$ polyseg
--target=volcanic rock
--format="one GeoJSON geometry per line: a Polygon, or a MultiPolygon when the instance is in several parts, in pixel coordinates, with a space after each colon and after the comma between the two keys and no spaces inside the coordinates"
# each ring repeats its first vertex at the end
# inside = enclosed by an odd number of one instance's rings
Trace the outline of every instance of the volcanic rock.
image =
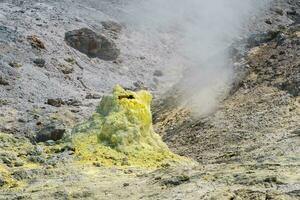
{"type": "Polygon", "coordinates": [[[0,85],[9,85],[9,83],[5,78],[0,75],[0,85]]]}
{"type": "Polygon", "coordinates": [[[27,39],[30,43],[33,48],[41,49],[45,49],[45,45],[44,44],[37,36],[33,35],[29,36],[28,35],[27,39]]]}
{"type": "Polygon", "coordinates": [[[36,137],[36,141],[39,142],[45,142],[49,140],[57,141],[58,140],[62,139],[66,130],[64,130],[66,129],[55,124],[50,124],[38,132],[36,137]]]}
{"type": "Polygon", "coordinates": [[[119,24],[113,21],[105,21],[101,22],[101,23],[104,28],[104,29],[117,33],[121,32],[122,28],[123,27],[119,24]]]}
{"type": "Polygon", "coordinates": [[[44,67],[46,62],[45,60],[41,58],[38,58],[33,61],[34,63],[35,64],[39,67],[44,67]]]}
{"type": "Polygon", "coordinates": [[[93,31],[87,28],[80,28],[82,29],[74,30],[65,33],[65,40],[68,45],[74,48],[92,58],[98,57],[99,58],[103,60],[109,61],[114,60],[119,56],[121,50],[117,49],[117,48],[115,43],[104,36],[96,33],[93,31]]]}
{"type": "Polygon", "coordinates": [[[47,104],[48,104],[55,107],[60,107],[60,106],[65,104],[65,103],[61,98],[57,98],[55,99],[49,99],[47,100],[47,104]]]}

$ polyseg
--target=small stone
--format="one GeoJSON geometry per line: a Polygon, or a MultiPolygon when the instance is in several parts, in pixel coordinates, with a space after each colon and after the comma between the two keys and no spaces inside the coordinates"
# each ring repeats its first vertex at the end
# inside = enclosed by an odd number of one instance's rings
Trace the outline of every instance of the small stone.
{"type": "Polygon", "coordinates": [[[93,165],[97,167],[101,167],[101,164],[98,162],[94,162],[93,165]]]}
{"type": "Polygon", "coordinates": [[[46,61],[42,58],[37,58],[33,60],[33,63],[37,65],[39,67],[44,67],[46,63],[46,61]]]}
{"type": "Polygon", "coordinates": [[[25,164],[21,161],[16,161],[14,164],[15,167],[19,167],[24,165],[25,164]]]}
{"type": "Polygon", "coordinates": [[[64,60],[69,63],[74,64],[76,63],[76,60],[73,58],[68,57],[70,58],[65,58],[64,60]]]}
{"type": "Polygon", "coordinates": [[[43,151],[43,147],[38,145],[34,147],[34,155],[42,155],[43,151]]]}
{"type": "Polygon", "coordinates": [[[123,172],[126,174],[132,174],[134,172],[130,169],[127,170],[123,172]]]}
{"type": "Polygon", "coordinates": [[[47,100],[47,104],[48,104],[55,107],[60,107],[66,103],[60,98],[55,98],[57,99],[49,99],[47,100]]]}
{"type": "Polygon", "coordinates": [[[44,157],[40,156],[29,156],[27,157],[29,161],[36,163],[46,163],[46,161],[44,157]]]}
{"type": "Polygon", "coordinates": [[[30,35],[32,36],[28,36],[27,39],[30,43],[33,48],[41,49],[45,49],[45,46],[43,42],[35,35],[30,35]]]}
{"type": "Polygon", "coordinates": [[[18,122],[23,123],[27,122],[26,121],[25,119],[21,118],[20,119],[19,117],[18,122]]]}
{"type": "Polygon", "coordinates": [[[172,177],[165,180],[163,180],[163,185],[171,185],[176,186],[181,184],[185,182],[188,182],[190,179],[190,177],[186,175],[180,175],[178,176],[172,177]]]}
{"type": "Polygon", "coordinates": [[[68,65],[60,64],[59,67],[64,74],[69,74],[73,72],[74,70],[74,68],[72,66],[68,65]]]}
{"type": "Polygon", "coordinates": [[[101,95],[96,93],[89,93],[86,95],[86,99],[100,99],[101,97],[101,95]]]}
{"type": "Polygon", "coordinates": [[[297,11],[295,10],[289,10],[285,13],[287,13],[287,15],[297,15],[297,11]]]}
{"type": "Polygon", "coordinates": [[[266,18],[265,23],[271,25],[272,23],[273,22],[269,19],[267,19],[266,18]]]}
{"type": "Polygon", "coordinates": [[[5,164],[11,164],[12,162],[9,158],[3,157],[2,158],[2,162],[5,164]]]}
{"type": "Polygon", "coordinates": [[[32,175],[31,171],[27,171],[23,169],[13,172],[13,174],[12,174],[15,179],[19,181],[21,180],[28,179],[32,177],[32,175]]]}
{"type": "Polygon", "coordinates": [[[274,12],[275,12],[280,15],[282,16],[284,13],[284,11],[282,9],[278,8],[274,8],[274,12]]]}
{"type": "Polygon", "coordinates": [[[251,48],[257,46],[258,46],[264,43],[269,42],[277,38],[280,33],[279,31],[267,31],[269,32],[265,32],[251,35],[248,39],[247,44],[248,42],[248,47],[251,48]]]}
{"type": "Polygon", "coordinates": [[[129,185],[129,183],[124,183],[123,185],[124,187],[128,187],[129,185]]]}
{"type": "Polygon", "coordinates": [[[10,103],[10,101],[6,99],[0,99],[0,107],[3,106],[11,104],[10,103]]]}
{"type": "Polygon", "coordinates": [[[14,68],[19,68],[23,65],[17,62],[13,61],[14,62],[10,62],[9,65],[14,68]]]}
{"type": "Polygon", "coordinates": [[[65,103],[70,106],[81,106],[82,104],[83,103],[79,100],[75,99],[68,99],[65,103]]]}
{"type": "Polygon", "coordinates": [[[135,90],[138,90],[147,89],[142,81],[137,81],[133,83],[133,85],[135,88],[135,90]]]}
{"type": "Polygon", "coordinates": [[[127,158],[123,158],[125,159],[122,159],[122,163],[121,164],[122,166],[126,166],[129,165],[128,159],[127,158]]]}
{"type": "Polygon", "coordinates": [[[113,61],[114,64],[118,64],[118,65],[123,63],[123,60],[121,59],[117,59],[113,61]]]}
{"type": "Polygon", "coordinates": [[[0,173],[0,187],[4,186],[6,182],[2,176],[1,175],[0,173]]]}
{"type": "Polygon", "coordinates": [[[55,145],[55,141],[53,140],[48,140],[44,142],[46,143],[46,144],[50,146],[55,145]]]}
{"type": "Polygon", "coordinates": [[[155,76],[159,76],[157,77],[163,76],[163,72],[160,70],[155,70],[153,74],[155,76]]]}
{"type": "Polygon", "coordinates": [[[112,21],[103,21],[102,23],[101,21],[102,27],[103,25],[104,29],[117,33],[121,32],[122,28],[122,26],[116,22],[112,21]]]}
{"type": "Polygon", "coordinates": [[[74,20],[77,22],[82,22],[82,21],[79,17],[75,17],[74,20]]]}
{"type": "Polygon", "coordinates": [[[300,136],[300,128],[297,129],[293,131],[292,130],[292,134],[299,136],[300,136]]]}
{"type": "Polygon", "coordinates": [[[9,85],[9,83],[4,77],[0,76],[0,85],[9,85]]]}
{"type": "Polygon", "coordinates": [[[71,151],[75,152],[75,147],[70,144],[65,145],[62,149],[62,151],[71,151]]]}

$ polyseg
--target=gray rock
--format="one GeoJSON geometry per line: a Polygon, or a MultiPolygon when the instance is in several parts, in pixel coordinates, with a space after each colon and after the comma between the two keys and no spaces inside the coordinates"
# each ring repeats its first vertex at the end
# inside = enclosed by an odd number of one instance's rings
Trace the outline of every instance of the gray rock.
{"type": "Polygon", "coordinates": [[[129,186],[129,183],[125,183],[124,182],[123,187],[125,187],[129,186]]]}
{"type": "Polygon", "coordinates": [[[37,145],[33,147],[35,148],[34,149],[28,152],[28,156],[29,155],[37,156],[42,155],[43,151],[43,147],[38,145],[37,145]]]}
{"type": "Polygon", "coordinates": [[[101,97],[101,95],[96,93],[89,93],[86,95],[86,99],[100,99],[101,97]]]}
{"type": "Polygon", "coordinates": [[[14,164],[15,167],[19,167],[24,165],[25,164],[21,161],[16,161],[14,164]]]}
{"type": "Polygon", "coordinates": [[[3,106],[11,104],[10,103],[10,101],[6,99],[0,99],[0,107],[3,106]]]}
{"type": "Polygon", "coordinates": [[[10,62],[9,65],[10,66],[14,68],[19,68],[23,65],[21,63],[14,61],[12,62],[10,62]]]}
{"type": "Polygon", "coordinates": [[[104,36],[99,34],[97,34],[93,31],[87,28],[80,28],[82,29],[74,30],[65,33],[65,40],[68,45],[74,48],[90,57],[94,58],[97,57],[103,60],[109,61],[114,60],[119,56],[121,50],[117,49],[117,48],[115,43],[104,36]]]}
{"type": "Polygon", "coordinates": [[[73,72],[74,70],[74,68],[70,65],[60,64],[59,66],[61,71],[65,74],[69,74],[73,72]]]}
{"type": "Polygon", "coordinates": [[[55,145],[55,141],[53,140],[47,140],[45,143],[49,146],[55,145]]]}
{"type": "Polygon", "coordinates": [[[117,33],[121,32],[122,28],[122,26],[116,22],[112,21],[103,21],[102,23],[101,21],[102,27],[103,25],[104,29],[117,33]]]}
{"type": "Polygon", "coordinates": [[[4,186],[5,185],[5,181],[3,177],[2,177],[0,173],[0,187],[4,186]]]}
{"type": "Polygon", "coordinates": [[[177,186],[184,183],[188,181],[190,181],[190,177],[186,175],[178,175],[180,176],[176,176],[172,177],[162,180],[162,184],[164,185],[173,186],[177,186]]]}
{"type": "Polygon", "coordinates": [[[35,64],[39,67],[44,67],[46,63],[46,61],[42,58],[38,58],[33,60],[34,64],[35,64]]]}
{"type": "Polygon", "coordinates": [[[146,89],[147,91],[147,88],[142,81],[137,81],[133,83],[133,86],[136,88],[132,89],[136,91],[138,90],[142,90],[146,89]]]}
{"type": "Polygon", "coordinates": [[[273,22],[269,19],[267,19],[266,18],[265,23],[271,25],[272,23],[273,22]]]}
{"type": "Polygon", "coordinates": [[[0,75],[0,85],[9,85],[9,83],[4,77],[0,75]]]}
{"type": "Polygon", "coordinates": [[[41,156],[30,156],[29,155],[28,160],[35,163],[41,163],[42,164],[46,162],[45,158],[44,158],[41,156]]]}
{"type": "Polygon", "coordinates": [[[55,141],[59,140],[63,138],[64,134],[66,131],[64,127],[56,125],[57,124],[50,124],[38,132],[36,137],[36,141],[39,142],[45,142],[49,140],[51,140],[55,141]]]}
{"type": "Polygon", "coordinates": [[[273,8],[272,10],[276,13],[282,16],[283,14],[284,16],[284,11],[280,8],[273,8]]]}
{"type": "Polygon", "coordinates": [[[48,104],[55,107],[59,107],[65,104],[65,103],[61,98],[51,99],[53,98],[47,100],[47,104],[48,104]]]}
{"type": "Polygon", "coordinates": [[[155,70],[153,74],[155,76],[159,76],[157,77],[163,76],[163,72],[160,70],[155,70]]]}
{"type": "Polygon", "coordinates": [[[265,32],[256,34],[252,34],[249,38],[247,42],[248,43],[248,47],[250,48],[261,45],[261,44],[272,41],[273,40],[278,36],[280,32],[278,31],[269,31],[265,32]]]}
{"type": "Polygon", "coordinates": [[[32,36],[28,36],[27,39],[29,43],[30,43],[33,48],[40,49],[46,49],[46,48],[43,42],[35,35],[30,35],[32,36]]]}
{"type": "Polygon", "coordinates": [[[27,179],[31,178],[33,174],[32,173],[32,172],[28,170],[29,171],[27,171],[23,169],[16,171],[13,173],[13,176],[15,179],[20,181],[21,180],[27,179]]]}
{"type": "Polygon", "coordinates": [[[76,99],[67,99],[69,100],[65,101],[65,104],[71,106],[81,106],[82,104],[82,102],[80,100],[76,99]]]}

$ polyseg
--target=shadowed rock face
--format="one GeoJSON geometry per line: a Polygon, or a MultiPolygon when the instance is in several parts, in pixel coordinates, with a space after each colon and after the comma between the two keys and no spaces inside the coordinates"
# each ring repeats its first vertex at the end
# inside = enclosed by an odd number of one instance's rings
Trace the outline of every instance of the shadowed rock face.
{"type": "Polygon", "coordinates": [[[65,129],[62,127],[57,127],[54,125],[50,125],[44,128],[40,131],[38,133],[36,139],[37,142],[45,142],[49,140],[57,141],[58,140],[62,139],[63,136],[65,132],[65,129]]]}
{"type": "Polygon", "coordinates": [[[109,40],[105,37],[102,35],[97,34],[93,31],[87,28],[80,28],[82,29],[73,30],[65,33],[65,40],[69,46],[70,46],[85,54],[90,57],[94,58],[97,57],[103,60],[110,61],[110,60],[114,60],[119,56],[120,52],[120,51],[116,46],[114,42],[109,40]]]}

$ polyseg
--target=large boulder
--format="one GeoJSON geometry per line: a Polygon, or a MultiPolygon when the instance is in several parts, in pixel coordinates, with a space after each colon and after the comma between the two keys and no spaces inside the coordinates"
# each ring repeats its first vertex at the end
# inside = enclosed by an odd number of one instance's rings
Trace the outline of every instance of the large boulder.
{"type": "Polygon", "coordinates": [[[36,141],[39,142],[45,142],[49,140],[57,141],[58,140],[62,139],[66,131],[66,130],[62,125],[58,125],[58,124],[53,123],[46,126],[37,133],[36,137],[36,141]]]}
{"type": "Polygon", "coordinates": [[[68,45],[74,48],[92,58],[97,57],[104,60],[111,61],[109,60],[114,60],[119,56],[120,52],[121,51],[117,48],[115,43],[104,36],[99,34],[97,34],[93,31],[87,28],[80,28],[82,29],[74,30],[65,33],[65,40],[68,45]]]}

